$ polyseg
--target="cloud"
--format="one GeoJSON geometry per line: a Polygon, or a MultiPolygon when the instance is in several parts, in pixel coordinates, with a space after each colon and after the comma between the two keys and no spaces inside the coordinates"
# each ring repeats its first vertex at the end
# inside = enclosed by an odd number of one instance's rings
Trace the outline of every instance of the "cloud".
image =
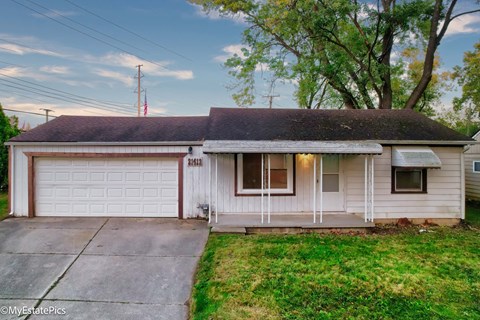
{"type": "Polygon", "coordinates": [[[469,14],[464,16],[459,17],[453,20],[450,24],[445,35],[446,36],[450,36],[458,34],[463,34],[476,33],[480,32],[480,15],[469,14]]]}
{"type": "Polygon", "coordinates": [[[62,54],[57,52],[49,51],[51,50],[40,49],[19,45],[11,43],[0,43],[0,51],[18,55],[35,54],[39,54],[48,56],[61,57],[66,57],[62,54]]]}
{"type": "Polygon", "coordinates": [[[0,77],[8,76],[13,77],[22,77],[26,75],[25,71],[24,73],[25,68],[17,67],[6,67],[4,68],[0,68],[0,77]]]}
{"type": "Polygon", "coordinates": [[[129,87],[133,86],[134,79],[130,76],[123,74],[122,73],[104,69],[96,69],[92,71],[94,72],[93,73],[99,76],[110,79],[113,79],[122,83],[126,86],[129,87]]]}
{"type": "Polygon", "coordinates": [[[243,59],[245,56],[242,51],[242,48],[245,48],[245,46],[241,44],[233,44],[231,45],[226,46],[221,50],[225,53],[224,54],[214,57],[214,60],[219,62],[224,63],[230,58],[236,55],[243,59]]]}
{"type": "Polygon", "coordinates": [[[204,11],[202,6],[200,5],[195,4],[191,4],[195,9],[195,15],[200,16],[198,17],[206,18],[210,20],[229,20],[235,22],[233,23],[242,24],[246,24],[246,15],[242,13],[234,14],[224,14],[222,13],[218,10],[211,10],[208,12],[204,11]]]}
{"type": "Polygon", "coordinates": [[[47,73],[56,74],[63,74],[61,75],[69,74],[70,72],[70,68],[66,66],[47,65],[40,68],[40,71],[47,73]]]}
{"type": "Polygon", "coordinates": [[[180,80],[189,80],[194,78],[193,71],[189,70],[172,70],[170,66],[171,63],[167,61],[154,61],[155,63],[144,61],[137,57],[126,53],[110,53],[101,57],[90,57],[86,58],[92,63],[97,63],[110,66],[127,68],[131,70],[138,65],[142,65],[142,71],[147,75],[163,77],[171,77],[180,80]]]}
{"type": "MultiPolygon", "coordinates": [[[[214,57],[214,61],[224,63],[230,58],[236,55],[242,59],[246,58],[245,57],[244,53],[242,52],[242,48],[246,48],[249,49],[247,47],[241,44],[231,44],[233,45],[224,46],[226,47],[222,48],[223,54],[214,57]]],[[[256,72],[264,72],[269,70],[269,68],[268,64],[264,63],[258,63],[255,69],[256,72]]]]}

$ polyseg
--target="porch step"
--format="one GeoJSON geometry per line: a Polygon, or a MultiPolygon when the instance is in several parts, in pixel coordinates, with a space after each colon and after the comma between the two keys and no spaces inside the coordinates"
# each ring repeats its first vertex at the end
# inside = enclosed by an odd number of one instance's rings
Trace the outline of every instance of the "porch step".
{"type": "Polygon", "coordinates": [[[236,227],[220,226],[216,226],[211,228],[211,233],[233,234],[246,234],[247,232],[245,227],[236,227]]]}

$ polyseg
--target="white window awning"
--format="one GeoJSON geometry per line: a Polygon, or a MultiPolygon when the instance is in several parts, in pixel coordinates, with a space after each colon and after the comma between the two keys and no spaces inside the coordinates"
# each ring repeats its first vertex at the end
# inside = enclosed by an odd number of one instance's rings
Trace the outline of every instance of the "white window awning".
{"type": "Polygon", "coordinates": [[[203,145],[203,153],[288,153],[333,154],[382,154],[383,150],[382,146],[378,143],[359,141],[267,141],[263,140],[259,141],[241,140],[206,140],[203,145]]]}
{"type": "Polygon", "coordinates": [[[429,168],[441,168],[441,161],[437,155],[429,147],[424,146],[420,147],[392,147],[392,166],[397,167],[429,168]]]}

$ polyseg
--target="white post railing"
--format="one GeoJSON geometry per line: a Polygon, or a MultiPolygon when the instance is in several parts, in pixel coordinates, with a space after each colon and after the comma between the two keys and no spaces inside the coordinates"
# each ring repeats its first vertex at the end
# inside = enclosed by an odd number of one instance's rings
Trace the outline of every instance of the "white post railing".
{"type": "Polygon", "coordinates": [[[315,225],[316,221],[316,182],[316,155],[314,155],[313,166],[313,222],[315,225]]]}

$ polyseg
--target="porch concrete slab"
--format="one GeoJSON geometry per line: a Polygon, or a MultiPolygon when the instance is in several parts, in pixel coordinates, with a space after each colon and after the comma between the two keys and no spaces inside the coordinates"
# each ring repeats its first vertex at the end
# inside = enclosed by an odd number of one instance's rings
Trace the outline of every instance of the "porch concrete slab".
{"type": "Polygon", "coordinates": [[[34,315],[28,319],[37,320],[57,319],[61,320],[68,319],[84,320],[97,319],[105,319],[128,320],[134,319],[151,320],[180,320],[187,319],[188,311],[188,307],[183,305],[167,305],[145,304],[121,303],[94,302],[72,301],[65,301],[61,300],[49,301],[44,300],[39,307],[46,308],[54,307],[58,309],[62,307],[65,311],[65,315],[34,315]]]}
{"type": "Polygon", "coordinates": [[[256,214],[234,214],[220,214],[218,218],[218,223],[213,222],[209,224],[212,227],[234,227],[257,228],[303,228],[307,229],[322,228],[366,228],[375,227],[375,224],[371,222],[365,222],[363,217],[353,214],[342,213],[340,214],[324,214],[322,223],[320,223],[320,218],[319,213],[317,213],[316,222],[313,222],[313,213],[311,214],[271,214],[270,223],[267,222],[267,215],[264,213],[264,224],[261,223],[261,217],[260,213],[256,214]]]}
{"type": "Polygon", "coordinates": [[[18,226],[30,228],[55,229],[91,229],[98,230],[105,222],[109,218],[99,218],[93,217],[89,218],[71,217],[37,217],[33,218],[19,217],[14,218],[10,218],[3,220],[2,225],[11,227],[18,226]]]}
{"type": "Polygon", "coordinates": [[[74,260],[75,255],[37,254],[0,254],[0,298],[16,298],[23,299],[30,298],[37,299],[42,297],[58,278],[74,260]]]}
{"type": "Polygon", "coordinates": [[[28,316],[22,312],[24,311],[24,308],[33,308],[35,304],[36,304],[38,300],[33,300],[11,299],[0,299],[0,319],[5,320],[15,320],[24,319],[28,316]]]}
{"type": "Polygon", "coordinates": [[[24,227],[23,228],[15,227],[0,236],[0,253],[43,253],[66,254],[78,254],[87,244],[94,235],[97,230],[91,229],[59,229],[55,230],[47,229],[40,229],[24,227]]]}
{"type": "Polygon", "coordinates": [[[220,226],[216,226],[211,228],[211,232],[214,233],[234,234],[246,234],[246,232],[247,232],[245,227],[231,227],[225,226],[227,227],[220,226]]]}
{"type": "Polygon", "coordinates": [[[208,232],[207,225],[204,221],[203,225],[199,225],[193,231],[191,228],[177,229],[165,228],[163,224],[154,225],[157,227],[137,228],[102,229],[88,246],[83,254],[110,255],[131,255],[154,256],[199,257],[202,253],[208,238],[208,232]]]}
{"type": "Polygon", "coordinates": [[[103,256],[81,255],[57,285],[45,298],[50,299],[119,302],[130,303],[165,304],[178,304],[182,305],[187,303],[193,283],[193,276],[199,257],[156,257],[134,256],[103,256]]]}

